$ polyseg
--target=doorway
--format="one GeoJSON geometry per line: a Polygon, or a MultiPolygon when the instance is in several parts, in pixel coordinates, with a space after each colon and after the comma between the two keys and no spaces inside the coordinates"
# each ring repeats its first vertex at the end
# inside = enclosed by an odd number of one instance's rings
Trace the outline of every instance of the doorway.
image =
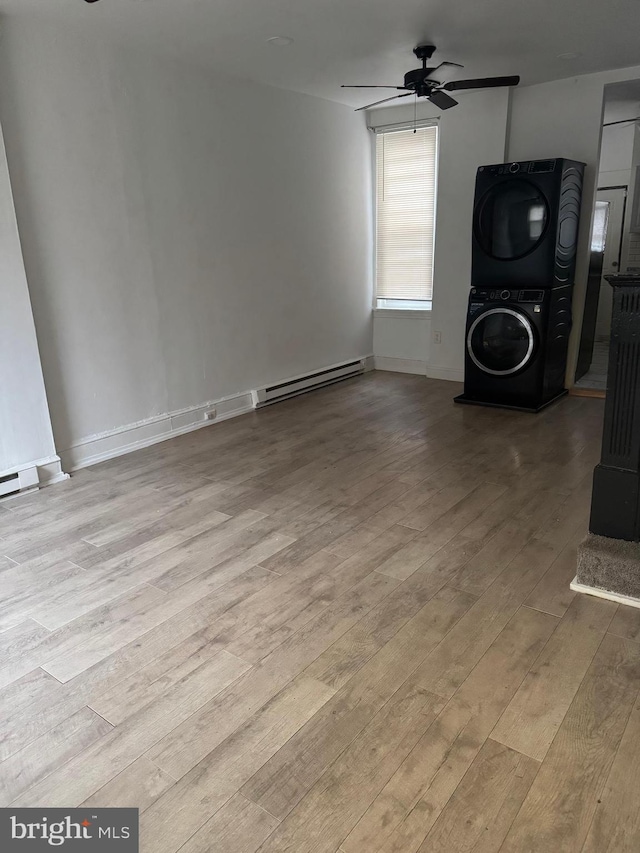
{"type": "Polygon", "coordinates": [[[606,86],[605,91],[600,158],[598,170],[598,188],[593,216],[588,276],[579,349],[574,384],[575,392],[604,397],[606,392],[612,305],[612,289],[604,277],[611,274],[633,272],[635,238],[632,211],[640,202],[640,81],[632,81],[606,86]]]}
{"type": "Polygon", "coordinates": [[[591,255],[581,343],[576,374],[576,388],[606,391],[609,345],[611,329],[612,290],[604,276],[618,273],[621,266],[622,244],[627,195],[627,186],[598,189],[596,199],[591,239],[591,255]]]}

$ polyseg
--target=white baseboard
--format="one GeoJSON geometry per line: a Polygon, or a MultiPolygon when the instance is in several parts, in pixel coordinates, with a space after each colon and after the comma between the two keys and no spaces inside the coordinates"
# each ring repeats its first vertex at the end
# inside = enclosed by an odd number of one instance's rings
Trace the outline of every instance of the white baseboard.
{"type": "Polygon", "coordinates": [[[464,369],[432,366],[427,365],[426,374],[430,378],[458,382],[464,382],[464,369]]]}
{"type": "MultiPolygon", "coordinates": [[[[142,421],[90,436],[73,443],[70,447],[59,453],[65,470],[71,472],[135,451],[198,429],[218,423],[224,420],[245,414],[255,409],[252,391],[245,391],[221,399],[208,401],[194,406],[155,416],[142,421]],[[216,408],[216,419],[210,420],[205,418],[205,413],[213,408],[216,408]]],[[[365,371],[374,369],[374,357],[369,355],[362,357],[365,361],[365,371]]],[[[62,480],[68,475],[62,475],[62,480]]]]}
{"type": "Polygon", "coordinates": [[[599,588],[581,584],[577,580],[576,576],[570,584],[570,589],[574,591],[590,595],[636,608],[640,608],[640,599],[634,598],[623,594],[607,591],[599,588]]]}
{"type": "Polygon", "coordinates": [[[53,485],[59,482],[69,479],[69,474],[64,472],[60,457],[56,456],[53,460],[37,464],[38,469],[40,485],[42,487],[53,485]]]}
{"type": "Polygon", "coordinates": [[[74,471],[175,437],[253,411],[252,393],[248,391],[218,400],[210,401],[191,407],[152,417],[146,420],[82,439],[60,453],[65,471],[74,471]],[[205,419],[205,413],[213,407],[218,413],[214,420],[205,419]]]}
{"type": "Polygon", "coordinates": [[[415,374],[426,376],[426,361],[399,358],[379,356],[374,356],[374,366],[376,370],[415,374]]]}
{"type": "MultiPolygon", "coordinates": [[[[0,477],[18,474],[14,484],[21,489],[17,492],[9,492],[5,495],[0,493],[0,497],[5,501],[17,499],[26,494],[36,491],[40,488],[60,482],[69,478],[68,474],[63,472],[60,457],[55,455],[27,463],[19,466],[15,469],[0,472],[0,477]]],[[[9,488],[13,485],[13,481],[4,484],[9,488]]]]}

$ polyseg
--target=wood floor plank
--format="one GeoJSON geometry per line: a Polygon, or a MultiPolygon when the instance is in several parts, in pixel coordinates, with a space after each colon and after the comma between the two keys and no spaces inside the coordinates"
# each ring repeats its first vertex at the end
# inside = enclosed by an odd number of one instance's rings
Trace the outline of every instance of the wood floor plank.
{"type": "Polygon", "coordinates": [[[480,514],[485,507],[493,503],[504,491],[504,487],[483,483],[476,488],[435,521],[433,527],[429,527],[379,567],[378,570],[393,577],[404,579],[418,569],[435,553],[480,514]]]}
{"type": "Polygon", "coordinates": [[[0,633],[0,688],[25,675],[37,666],[41,660],[42,656],[41,647],[50,640],[51,632],[28,618],[24,621],[0,633]]]}
{"type": "Polygon", "coordinates": [[[466,594],[444,588],[371,659],[360,670],[295,737],[255,774],[242,790],[245,795],[278,817],[284,817],[300,800],[328,767],[363,729],[380,709],[404,683],[428,653],[469,608],[472,599],[466,594]]]}
{"type": "Polygon", "coordinates": [[[579,596],[574,600],[492,732],[493,739],[539,761],[543,760],[597,650],[611,621],[617,607],[614,603],[586,596],[579,596]]]}
{"type": "Polygon", "coordinates": [[[277,826],[279,821],[262,809],[239,794],[236,794],[202,827],[189,839],[181,849],[185,853],[214,853],[217,849],[227,853],[254,853],[277,826]]]}
{"type": "Polygon", "coordinates": [[[141,835],[143,848],[160,853],[174,853],[200,827],[222,807],[259,768],[265,764],[333,695],[333,691],[310,678],[299,676],[252,715],[159,799],[141,818],[141,835]],[[185,814],[186,821],[175,821],[174,814],[185,814]]]}
{"type": "Polygon", "coordinates": [[[398,690],[340,756],[323,774],[262,847],[263,853],[280,853],[286,851],[332,853],[364,812],[370,802],[393,774],[437,715],[442,705],[440,698],[408,683],[398,690]]]}
{"type": "Polygon", "coordinates": [[[169,732],[190,716],[200,707],[247,671],[249,665],[223,651],[189,674],[154,703],[144,708],[79,755],[60,767],[15,799],[12,804],[25,807],[75,805],[84,801],[143,754],[169,732]]]}
{"type": "Polygon", "coordinates": [[[583,537],[582,530],[572,537],[531,592],[525,602],[528,606],[562,617],[570,606],[576,595],[570,588],[570,583],[575,578],[577,563],[577,544],[583,537]]]}
{"type": "MultiPolygon", "coordinates": [[[[427,603],[440,590],[440,584],[434,582],[432,574],[415,572],[383,602],[372,610],[349,631],[321,655],[305,670],[306,674],[319,680],[336,689],[346,684],[353,675],[400,631],[427,603]]],[[[461,599],[470,605],[474,599],[469,596],[461,599]]]]}
{"type": "Polygon", "coordinates": [[[640,641],[640,609],[626,606],[620,606],[617,611],[612,620],[609,627],[609,632],[618,636],[631,640],[640,641]]]}
{"type": "Polygon", "coordinates": [[[463,619],[423,664],[416,676],[425,687],[447,698],[453,695],[470,671],[517,610],[556,557],[565,539],[558,536],[558,543],[553,545],[532,539],[527,544],[480,597],[463,619]]]}
{"type": "Polygon", "coordinates": [[[609,776],[596,804],[594,816],[584,845],[582,849],[583,853],[633,853],[640,848],[640,811],[638,807],[638,793],[640,787],[640,702],[637,698],[618,748],[609,776]]]}
{"type": "Polygon", "coordinates": [[[108,782],[79,805],[88,807],[101,808],[132,807],[138,808],[140,815],[146,810],[169,789],[176,784],[174,780],[143,756],[134,761],[120,773],[108,782]]]}
{"type": "MultiPolygon", "coordinates": [[[[254,569],[244,573],[220,589],[216,590],[132,640],[121,646],[61,685],[62,695],[67,703],[77,702],[77,707],[88,704],[117,684],[127,679],[195,634],[200,634],[211,642],[215,641],[226,628],[237,623],[239,616],[233,611],[238,605],[272,582],[273,575],[261,569],[254,569]]],[[[30,706],[27,718],[42,713],[42,702],[30,706]]]]}
{"type": "Polygon", "coordinates": [[[36,668],[0,691],[0,761],[2,761],[30,744],[70,717],[84,706],[83,696],[70,696],[58,681],[42,669],[36,668]]]}
{"type": "Polygon", "coordinates": [[[635,643],[610,635],[606,635],[558,732],[523,805],[501,849],[501,853],[519,853],[523,851],[580,850],[585,840],[640,687],[640,647],[635,643]]]}
{"type": "MultiPolygon", "coordinates": [[[[508,517],[490,538],[481,541],[479,550],[469,554],[469,558],[450,582],[455,586],[478,596],[485,592],[501,573],[519,553],[540,528],[545,525],[566,499],[564,495],[543,489],[534,494],[522,510],[517,511],[511,518],[509,510],[503,514],[508,517]]],[[[512,491],[508,489],[507,496],[512,491]]]]}
{"type": "Polygon", "coordinates": [[[557,620],[549,615],[522,608],[515,615],[470,674],[454,698],[449,701],[441,713],[394,775],[384,787],[342,845],[346,853],[355,853],[364,849],[389,853],[414,853],[420,846],[471,765],[501,714],[555,627],[557,620]]]}
{"type": "Polygon", "coordinates": [[[539,769],[539,762],[488,739],[483,746],[431,830],[418,849],[420,853],[469,853],[497,853],[539,769]]]}
{"type": "Polygon", "coordinates": [[[46,777],[58,767],[90,747],[90,746],[114,729],[110,724],[88,708],[84,708],[0,764],[0,806],[6,806],[22,793],[46,777]]]}
{"type": "Polygon", "coordinates": [[[244,722],[250,714],[272,697],[381,600],[387,597],[397,585],[397,581],[374,572],[350,590],[335,606],[331,606],[268,656],[232,689],[228,691],[220,698],[206,706],[183,724],[177,727],[150,751],[149,757],[169,774],[179,779],[244,722]]]}
{"type": "Polygon", "coordinates": [[[113,725],[118,725],[144,708],[160,697],[199,667],[218,655],[222,648],[222,642],[210,639],[206,632],[198,632],[172,649],[165,655],[160,656],[128,678],[120,682],[91,701],[90,707],[113,725]]]}
{"type": "Polygon", "coordinates": [[[241,558],[239,565],[234,561],[214,569],[169,595],[149,585],[143,585],[131,595],[116,600],[115,604],[123,604],[123,615],[99,630],[93,630],[87,639],[82,638],[75,621],[70,623],[50,638],[52,652],[39,655],[46,661],[41,666],[61,681],[68,681],[115,651],[203,599],[211,590],[219,590],[222,600],[226,583],[250,572],[267,575],[266,570],[247,567],[241,558]],[[135,606],[131,606],[131,598],[135,598],[135,606]]]}

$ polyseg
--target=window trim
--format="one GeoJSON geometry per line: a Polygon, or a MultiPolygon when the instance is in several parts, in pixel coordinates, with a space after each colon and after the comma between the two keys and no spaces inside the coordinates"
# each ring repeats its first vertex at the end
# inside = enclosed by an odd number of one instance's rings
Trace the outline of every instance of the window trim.
{"type": "Polygon", "coordinates": [[[388,308],[386,307],[373,307],[373,313],[375,317],[402,319],[409,319],[426,320],[431,317],[432,308],[418,309],[388,308]]]}
{"type": "Polygon", "coordinates": [[[377,290],[377,175],[376,138],[378,134],[424,127],[437,127],[437,133],[435,164],[434,171],[435,175],[434,196],[434,274],[435,272],[435,251],[439,185],[440,147],[440,118],[425,118],[416,120],[412,119],[393,123],[367,126],[371,136],[372,217],[372,309],[375,316],[403,318],[425,318],[431,315],[433,303],[433,292],[431,300],[425,300],[429,307],[421,308],[399,308],[378,305],[377,290]]]}

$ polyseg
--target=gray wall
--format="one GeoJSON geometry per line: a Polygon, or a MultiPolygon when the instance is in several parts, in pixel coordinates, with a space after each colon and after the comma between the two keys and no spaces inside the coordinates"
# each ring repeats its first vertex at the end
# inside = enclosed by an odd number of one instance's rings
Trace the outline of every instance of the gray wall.
{"type": "Polygon", "coordinates": [[[4,22],[0,69],[0,113],[4,127],[25,259],[57,446],[61,451],[88,437],[371,352],[370,231],[370,170],[368,138],[363,116],[344,106],[280,90],[214,78],[200,69],[36,21],[17,20],[4,22]]]}

